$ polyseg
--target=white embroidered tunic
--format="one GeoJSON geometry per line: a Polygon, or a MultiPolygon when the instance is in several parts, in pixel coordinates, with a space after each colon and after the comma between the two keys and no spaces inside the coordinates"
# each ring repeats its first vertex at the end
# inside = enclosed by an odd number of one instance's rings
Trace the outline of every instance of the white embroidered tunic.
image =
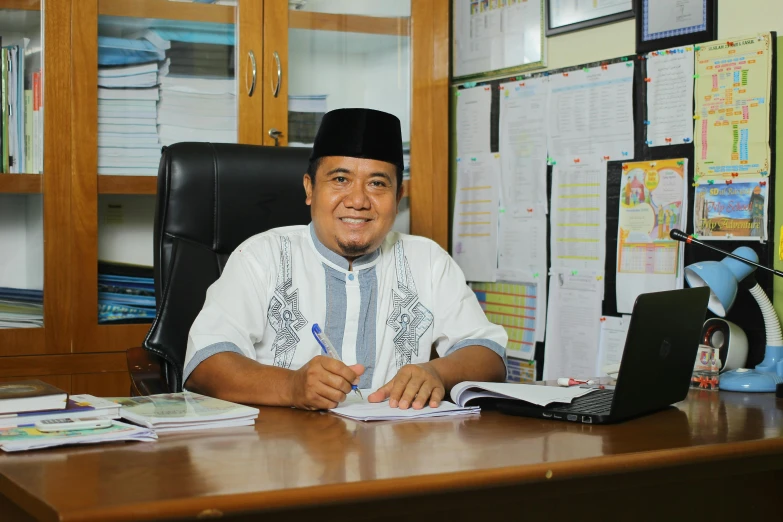
{"type": "Polygon", "coordinates": [[[310,329],[316,322],[330,339],[346,365],[363,364],[366,369],[358,386],[363,389],[378,388],[393,378],[402,365],[429,361],[433,347],[441,357],[466,346],[477,345],[489,348],[505,359],[506,334],[503,328],[489,322],[455,261],[437,244],[426,238],[390,232],[378,250],[354,260],[352,270],[348,269],[348,261],[323,245],[311,225],[278,228],[250,237],[232,253],[220,278],[209,288],[204,305],[190,330],[183,377],[184,383],[197,365],[212,355],[226,351],[238,353],[262,363],[296,370],[322,352],[310,329]]]}

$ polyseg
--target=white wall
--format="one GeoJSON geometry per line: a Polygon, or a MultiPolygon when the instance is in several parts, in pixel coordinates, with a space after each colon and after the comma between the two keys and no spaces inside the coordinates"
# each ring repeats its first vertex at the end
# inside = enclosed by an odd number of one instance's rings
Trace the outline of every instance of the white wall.
{"type": "MultiPolygon", "coordinates": [[[[635,19],[625,21],[547,38],[548,69],[554,69],[614,58],[635,53],[635,19]]],[[[783,30],[783,0],[718,0],[718,39],[741,36],[758,32],[783,30]]]]}
{"type": "Polygon", "coordinates": [[[0,255],[0,287],[34,289],[43,290],[43,220],[42,197],[38,195],[20,195],[2,194],[0,198],[0,244],[2,248],[0,255]]]}

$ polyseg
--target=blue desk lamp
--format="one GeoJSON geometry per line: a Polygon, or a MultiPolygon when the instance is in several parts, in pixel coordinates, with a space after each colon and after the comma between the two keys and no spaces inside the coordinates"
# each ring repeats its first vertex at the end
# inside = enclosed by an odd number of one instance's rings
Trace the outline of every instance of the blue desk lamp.
{"type": "Polygon", "coordinates": [[[764,320],[766,333],[766,348],[764,360],[756,366],[755,370],[742,368],[722,373],[720,379],[720,389],[731,391],[760,392],[775,392],[777,383],[783,383],[783,338],[779,319],[771,303],[762,288],[750,276],[755,269],[759,268],[772,272],[776,275],[783,276],[783,272],[770,269],[759,264],[756,252],[748,247],[740,247],[730,253],[697,240],[676,229],[671,229],[670,238],[688,243],[695,243],[726,255],[722,261],[705,261],[694,263],[685,268],[685,277],[690,287],[708,286],[711,291],[708,309],[720,317],[725,317],[735,300],[740,282],[745,280],[742,286],[746,286],[759,305],[764,320]]]}

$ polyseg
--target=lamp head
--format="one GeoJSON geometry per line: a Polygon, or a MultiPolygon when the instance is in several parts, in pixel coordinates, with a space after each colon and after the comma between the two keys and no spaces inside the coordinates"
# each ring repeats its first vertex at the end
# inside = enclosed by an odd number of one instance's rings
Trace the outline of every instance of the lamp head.
{"type": "MultiPolygon", "coordinates": [[[[705,261],[694,263],[685,268],[685,277],[690,287],[708,286],[711,292],[708,309],[720,317],[725,317],[733,304],[737,293],[738,283],[754,271],[755,267],[732,258],[727,257],[719,262],[715,261],[705,261]]],[[[733,251],[733,254],[757,263],[758,257],[755,251],[748,247],[739,247],[733,251]]]]}

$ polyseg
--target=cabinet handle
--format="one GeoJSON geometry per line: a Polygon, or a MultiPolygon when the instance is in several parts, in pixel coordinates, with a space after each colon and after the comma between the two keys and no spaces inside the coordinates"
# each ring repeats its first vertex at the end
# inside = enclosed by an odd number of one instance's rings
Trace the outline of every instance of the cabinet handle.
{"type": "Polygon", "coordinates": [[[247,84],[247,75],[245,76],[245,80],[247,92],[249,97],[252,97],[255,89],[257,77],[257,67],[254,53],[251,49],[248,53],[248,57],[251,65],[252,76],[252,80],[249,86],[247,84]]]}
{"type": "Polygon", "coordinates": [[[282,77],[282,70],[279,55],[276,51],[273,51],[273,55],[276,62],[277,74],[277,78],[275,83],[273,80],[272,87],[272,93],[275,98],[278,96],[281,85],[282,77]]]}
{"type": "Polygon", "coordinates": [[[268,132],[268,134],[275,142],[275,147],[279,146],[279,139],[283,136],[283,132],[278,130],[275,128],[270,128],[268,132]]]}

